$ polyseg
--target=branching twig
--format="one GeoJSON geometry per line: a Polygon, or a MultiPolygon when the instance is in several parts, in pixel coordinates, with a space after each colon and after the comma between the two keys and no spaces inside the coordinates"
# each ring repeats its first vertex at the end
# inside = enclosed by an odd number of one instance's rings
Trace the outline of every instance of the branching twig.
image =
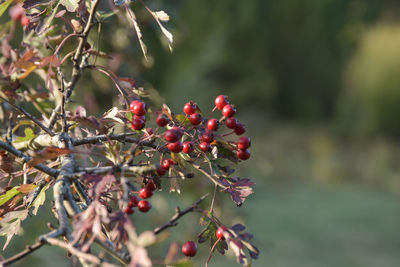
{"type": "Polygon", "coordinates": [[[38,242],[32,245],[26,247],[26,249],[11,257],[0,262],[0,266],[7,266],[19,260],[32,253],[41,247],[45,244],[43,241],[38,241],[38,242]]]}

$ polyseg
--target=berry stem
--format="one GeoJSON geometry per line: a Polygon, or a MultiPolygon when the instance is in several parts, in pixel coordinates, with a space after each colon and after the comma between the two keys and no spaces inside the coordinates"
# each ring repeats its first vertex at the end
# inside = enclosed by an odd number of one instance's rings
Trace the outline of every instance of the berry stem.
{"type": "Polygon", "coordinates": [[[212,255],[213,251],[214,251],[216,246],[221,239],[222,238],[218,238],[214,244],[213,245],[211,249],[205,265],[207,267],[208,267],[208,263],[210,262],[212,255]]]}

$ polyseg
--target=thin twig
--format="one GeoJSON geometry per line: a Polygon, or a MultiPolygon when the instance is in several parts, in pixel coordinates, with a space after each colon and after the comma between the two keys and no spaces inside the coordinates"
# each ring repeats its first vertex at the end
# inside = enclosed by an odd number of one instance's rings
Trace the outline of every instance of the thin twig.
{"type": "Polygon", "coordinates": [[[43,241],[38,241],[38,242],[32,245],[26,247],[26,249],[22,251],[17,254],[0,262],[0,266],[7,266],[19,260],[32,253],[41,247],[45,244],[43,241]]]}

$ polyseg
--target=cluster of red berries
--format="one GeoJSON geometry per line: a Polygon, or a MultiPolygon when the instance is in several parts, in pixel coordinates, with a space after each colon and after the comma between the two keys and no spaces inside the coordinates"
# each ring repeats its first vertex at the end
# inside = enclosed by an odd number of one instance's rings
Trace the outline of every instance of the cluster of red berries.
{"type": "MultiPolygon", "coordinates": [[[[197,251],[197,246],[195,242],[191,241],[186,241],[182,246],[182,253],[186,256],[190,257],[194,257],[196,255],[197,251]]],[[[225,239],[224,233],[227,231],[227,228],[223,226],[220,226],[217,230],[216,232],[217,242],[225,239]]]]}
{"type": "Polygon", "coordinates": [[[157,169],[157,173],[159,176],[163,176],[169,170],[171,166],[175,165],[177,163],[174,160],[170,159],[164,159],[161,163],[159,167],[157,169]]]}
{"type": "Polygon", "coordinates": [[[125,213],[129,214],[133,214],[135,209],[133,208],[138,207],[139,211],[143,212],[147,212],[151,209],[151,205],[149,201],[145,200],[146,199],[150,198],[153,194],[153,192],[156,188],[156,186],[152,180],[149,180],[146,186],[140,189],[138,193],[139,197],[143,199],[141,200],[136,196],[131,196],[128,205],[125,210],[125,213]]]}
{"type": "Polygon", "coordinates": [[[133,118],[131,124],[132,128],[135,130],[142,130],[144,127],[146,122],[146,118],[145,115],[147,111],[147,107],[145,103],[139,100],[135,100],[130,103],[130,110],[133,114],[133,118]]]}
{"type": "Polygon", "coordinates": [[[10,8],[9,13],[10,16],[13,21],[20,21],[21,25],[24,27],[30,24],[30,18],[26,16],[25,11],[23,7],[22,3],[19,3],[10,8]]]}

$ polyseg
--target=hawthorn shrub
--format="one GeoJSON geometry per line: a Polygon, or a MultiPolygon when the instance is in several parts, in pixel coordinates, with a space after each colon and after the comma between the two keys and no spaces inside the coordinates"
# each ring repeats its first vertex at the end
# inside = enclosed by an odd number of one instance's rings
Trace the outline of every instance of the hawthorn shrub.
{"type": "Polygon", "coordinates": [[[53,214],[57,223],[47,222],[49,233],[41,233],[36,242],[17,254],[0,262],[4,265],[12,264],[45,245],[57,246],[68,251],[74,260],[85,266],[98,265],[110,265],[151,266],[154,261],[148,254],[148,248],[160,242],[170,242],[169,250],[164,260],[157,260],[157,264],[186,266],[192,264],[186,257],[196,256],[199,243],[210,241],[209,256],[205,264],[209,263],[214,249],[223,254],[230,248],[241,265],[250,265],[252,259],[258,259],[259,250],[250,242],[252,237],[242,224],[231,225],[215,212],[214,205],[217,193],[229,194],[235,205],[240,206],[253,191],[253,181],[233,175],[235,165],[250,158],[251,139],[245,135],[246,126],[235,118],[236,108],[225,95],[216,96],[214,109],[204,113],[194,101],[183,104],[182,112],[173,113],[167,105],[155,106],[147,90],[136,86],[135,80],[130,77],[120,77],[106,66],[96,64],[98,58],[111,59],[88,36],[95,28],[101,36],[101,26],[115,16],[130,23],[138,38],[144,57],[147,58],[147,50],[134,10],[139,7],[148,12],[158,25],[172,50],[173,37],[162,24],[170,19],[164,11],[153,12],[142,0],[131,4],[121,1],[101,3],[97,0],[51,0],[15,2],[8,0],[0,4],[0,17],[9,16],[8,21],[1,25],[2,54],[0,60],[1,81],[0,86],[1,115],[0,160],[0,235],[7,237],[3,249],[9,245],[13,236],[19,233],[22,221],[36,215],[46,201],[51,201],[50,209],[41,211],[53,214]],[[158,227],[138,233],[135,227],[135,215],[152,211],[151,197],[164,189],[181,194],[179,184],[191,179],[208,179],[214,189],[183,209],[179,208],[158,227]],[[78,83],[85,71],[98,71],[111,79],[119,96],[119,106],[111,107],[100,117],[89,115],[84,107],[78,106],[71,111],[76,91],[83,90],[78,83]],[[179,220],[188,213],[199,214],[200,222],[197,241],[189,240],[179,248],[178,243],[158,234],[177,225],[179,220]],[[201,201],[211,197],[209,209],[204,208],[201,201]],[[92,246],[97,246],[101,251],[96,253],[92,246]]]}

